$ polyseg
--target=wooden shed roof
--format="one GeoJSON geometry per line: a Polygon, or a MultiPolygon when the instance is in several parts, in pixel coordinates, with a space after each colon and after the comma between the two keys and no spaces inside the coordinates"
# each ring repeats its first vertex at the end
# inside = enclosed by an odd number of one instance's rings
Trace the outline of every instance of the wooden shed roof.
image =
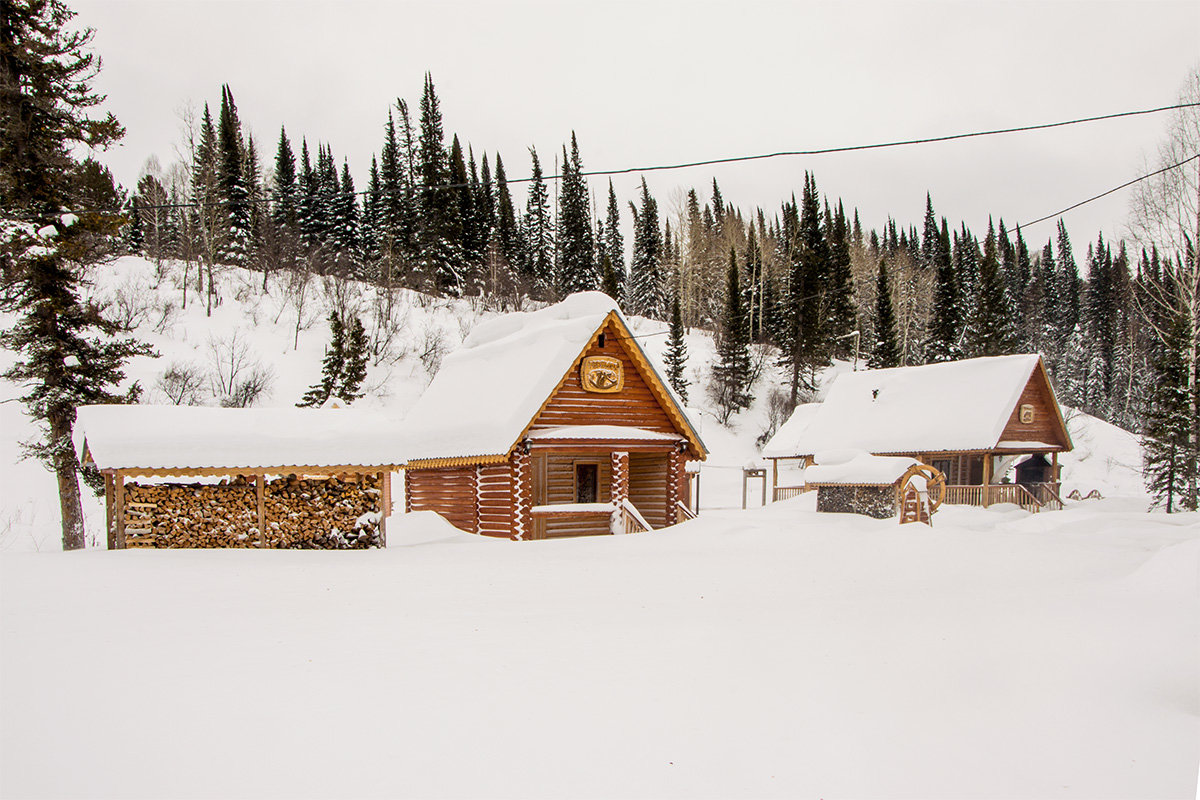
{"type": "Polygon", "coordinates": [[[336,467],[353,468],[395,466],[400,461],[399,423],[381,413],[357,409],[246,408],[236,409],[188,406],[97,405],[79,407],[75,430],[76,448],[82,461],[91,461],[101,470],[132,470],[196,474],[290,467],[336,467]]]}

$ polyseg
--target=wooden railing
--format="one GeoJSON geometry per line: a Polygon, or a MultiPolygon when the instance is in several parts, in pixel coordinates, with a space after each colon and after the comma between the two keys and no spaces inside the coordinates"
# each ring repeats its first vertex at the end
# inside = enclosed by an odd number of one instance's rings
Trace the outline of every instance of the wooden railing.
{"type": "Polygon", "coordinates": [[[681,501],[677,500],[675,510],[675,523],[677,524],[689,520],[697,518],[697,515],[686,505],[681,501]]]}
{"type": "Polygon", "coordinates": [[[1051,483],[1033,484],[1029,487],[1021,484],[998,484],[986,486],[947,486],[944,503],[979,506],[1006,503],[1015,504],[1026,510],[1034,513],[1044,510],[1060,510],[1064,507],[1057,491],[1058,485],[1051,483]]]}
{"type": "Polygon", "coordinates": [[[621,523],[624,528],[624,533],[631,533],[646,532],[652,530],[652,528],[643,516],[629,499],[625,498],[620,506],[619,511],[621,518],[621,523]]]}
{"type": "Polygon", "coordinates": [[[776,486],[773,490],[773,502],[792,498],[813,490],[813,487],[805,486],[776,486]]]}

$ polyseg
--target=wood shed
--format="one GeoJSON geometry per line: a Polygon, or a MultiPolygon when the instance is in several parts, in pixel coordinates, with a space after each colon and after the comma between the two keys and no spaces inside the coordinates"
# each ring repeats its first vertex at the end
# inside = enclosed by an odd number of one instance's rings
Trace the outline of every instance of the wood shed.
{"type": "Polygon", "coordinates": [[[1055,393],[1039,354],[1021,354],[888,369],[841,373],[834,379],[823,402],[797,408],[793,416],[764,447],[763,455],[773,461],[774,498],[781,499],[803,489],[779,484],[779,471],[789,463],[811,464],[817,452],[850,448],[881,456],[907,456],[928,464],[947,476],[947,503],[982,505],[1011,502],[1032,511],[1062,508],[1058,454],[1073,449],[1055,393]],[[1037,454],[1049,465],[1037,481],[1003,482],[1008,471],[1018,460],[1037,454]]]}
{"type": "Polygon", "coordinates": [[[82,465],[98,469],[105,481],[107,546],[111,549],[131,547],[249,547],[346,549],[385,545],[387,516],[391,508],[391,472],[398,467],[397,423],[381,415],[354,409],[233,409],[179,406],[115,405],[80,407],[76,429],[76,445],[82,465]]]}
{"type": "Polygon", "coordinates": [[[599,292],[588,292],[535,312],[509,314],[479,325],[449,357],[405,421],[405,504],[408,511],[434,510],[466,532],[528,540],[662,528],[690,516],[687,462],[703,460],[708,452],[680,402],[647,357],[613,301],[599,292]]]}

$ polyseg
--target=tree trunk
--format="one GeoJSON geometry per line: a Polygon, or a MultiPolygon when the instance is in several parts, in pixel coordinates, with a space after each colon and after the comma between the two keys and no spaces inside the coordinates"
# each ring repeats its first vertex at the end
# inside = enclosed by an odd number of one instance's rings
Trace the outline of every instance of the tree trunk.
{"type": "Polygon", "coordinates": [[[86,546],[78,474],[78,462],[72,442],[72,424],[56,414],[50,421],[50,437],[54,445],[53,461],[59,490],[62,528],[63,551],[82,549],[86,546]]]}

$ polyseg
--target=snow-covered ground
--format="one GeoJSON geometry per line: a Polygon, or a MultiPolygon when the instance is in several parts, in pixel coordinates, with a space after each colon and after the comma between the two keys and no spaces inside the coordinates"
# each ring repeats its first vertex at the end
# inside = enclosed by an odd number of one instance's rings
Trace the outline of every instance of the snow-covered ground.
{"type": "MultiPolygon", "coordinates": [[[[702,434],[713,453],[701,476],[704,513],[697,521],[646,535],[522,543],[486,540],[456,532],[433,514],[393,515],[383,551],[60,551],[54,480],[34,462],[17,462],[19,440],[33,434],[9,384],[0,380],[0,797],[2,797],[1122,797],[1193,797],[1200,749],[1199,515],[1147,514],[1136,437],[1084,415],[1067,413],[1076,451],[1063,459],[1067,491],[1099,489],[1106,499],[1069,503],[1066,511],[1032,515],[1013,507],[943,507],[930,527],[813,512],[811,496],[741,512],[741,466],[754,460],[767,413],[762,400],[726,429],[705,413],[702,434]]],[[[164,356],[135,362],[129,372],[148,388],[171,361],[207,367],[209,343],[242,331],[253,356],[274,368],[274,392],[265,405],[289,406],[317,379],[327,331],[320,306],[293,349],[295,314],[276,286],[267,299],[253,300],[261,276],[229,273],[212,319],[195,300],[159,332],[139,330],[164,356]]],[[[435,329],[454,347],[483,314],[466,303],[432,302],[409,295],[397,360],[371,368],[365,405],[403,415],[428,381],[419,356],[435,329]]],[[[170,278],[151,289],[151,265],[124,258],[97,278],[98,295],[131,284],[146,299],[180,300],[170,278]]],[[[688,339],[694,380],[712,357],[712,340],[698,331],[688,339]]],[[[660,323],[633,321],[652,355],[666,346],[660,323]]],[[[89,499],[90,538],[100,540],[100,505],[89,499]]]]}

